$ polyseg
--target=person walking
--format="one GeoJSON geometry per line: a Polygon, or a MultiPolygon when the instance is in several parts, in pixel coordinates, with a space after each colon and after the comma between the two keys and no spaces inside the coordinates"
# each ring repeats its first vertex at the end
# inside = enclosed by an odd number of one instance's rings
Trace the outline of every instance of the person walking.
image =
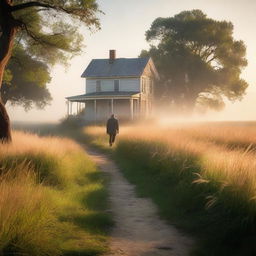
{"type": "Polygon", "coordinates": [[[113,113],[109,119],[108,119],[106,127],[107,129],[107,133],[109,136],[109,145],[112,146],[112,145],[115,141],[116,134],[120,133],[119,132],[119,125],[118,121],[115,117],[113,113]]]}

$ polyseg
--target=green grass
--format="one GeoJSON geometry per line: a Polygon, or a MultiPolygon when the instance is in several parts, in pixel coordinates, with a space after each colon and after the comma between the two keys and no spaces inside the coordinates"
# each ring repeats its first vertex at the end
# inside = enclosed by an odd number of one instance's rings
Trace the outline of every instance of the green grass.
{"type": "Polygon", "coordinates": [[[108,235],[109,229],[112,225],[112,220],[108,210],[108,195],[106,189],[107,177],[100,173],[94,164],[80,147],[71,140],[52,137],[39,137],[35,135],[16,132],[13,137],[13,142],[10,146],[0,145],[0,227],[0,254],[5,255],[53,255],[100,255],[108,251],[108,235]]]}
{"type": "Polygon", "coordinates": [[[255,229],[256,213],[246,201],[241,194],[235,194],[232,189],[221,190],[221,184],[213,180],[209,183],[193,184],[197,173],[203,173],[203,171],[198,163],[199,159],[178,152],[175,154],[167,153],[168,149],[165,145],[152,142],[142,142],[126,141],[122,140],[117,147],[115,157],[128,180],[137,185],[137,190],[140,196],[151,197],[158,206],[161,216],[182,229],[187,231],[198,238],[199,243],[194,255],[254,255],[256,252],[255,241],[256,231],[255,229]],[[214,195],[218,201],[213,207],[207,207],[207,201],[214,199],[214,195]]]}
{"type": "MultiPolygon", "coordinates": [[[[136,139],[131,135],[125,135],[119,140],[115,149],[109,148],[108,151],[119,165],[121,170],[129,181],[136,185],[138,196],[150,197],[156,204],[162,217],[197,239],[197,243],[191,255],[204,256],[228,255],[241,256],[256,255],[256,207],[254,196],[254,176],[253,167],[249,169],[250,165],[255,166],[252,162],[254,155],[247,155],[242,152],[226,149],[210,143],[202,145],[200,141],[195,143],[192,140],[187,144],[178,137],[171,139],[176,140],[173,145],[167,142],[167,135],[161,140],[153,137],[149,140],[144,130],[136,139]]],[[[99,141],[99,136],[106,145],[107,136],[93,128],[89,128],[88,133],[91,137],[91,141],[99,141]]],[[[96,143],[92,145],[100,147],[96,143]]],[[[138,128],[135,132],[139,133],[138,128]]]]}

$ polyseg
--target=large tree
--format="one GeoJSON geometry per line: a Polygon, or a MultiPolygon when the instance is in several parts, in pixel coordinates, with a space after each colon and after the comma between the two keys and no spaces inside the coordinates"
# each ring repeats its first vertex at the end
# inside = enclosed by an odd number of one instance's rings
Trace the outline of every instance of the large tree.
{"type": "Polygon", "coordinates": [[[231,22],[223,21],[217,21],[209,18],[200,10],[193,10],[191,11],[184,11],[170,18],[157,18],[146,33],[146,38],[151,44],[150,49],[141,51],[141,56],[149,56],[153,57],[161,78],[157,90],[158,97],[162,97],[168,102],[179,107],[185,111],[192,110],[197,103],[217,109],[224,107],[224,98],[234,101],[242,98],[248,85],[244,80],[240,78],[241,71],[247,64],[245,56],[246,52],[246,48],[243,42],[234,40],[233,35],[233,26],[231,22]]]}
{"type": "Polygon", "coordinates": [[[19,105],[23,107],[26,111],[30,109],[34,106],[42,110],[46,105],[50,104],[52,98],[48,89],[47,85],[51,80],[49,67],[45,63],[34,58],[26,51],[22,45],[17,42],[14,48],[12,56],[5,70],[4,77],[0,92],[3,104],[5,104],[8,102],[12,105],[19,105]]]}
{"type": "MultiPolygon", "coordinates": [[[[99,28],[99,22],[96,15],[99,11],[96,0],[70,0],[66,1],[60,0],[41,0],[37,1],[15,0],[0,0],[0,85],[2,85],[4,71],[12,55],[14,43],[19,42],[27,53],[35,60],[41,61],[48,65],[54,65],[57,61],[66,63],[67,59],[77,54],[81,51],[82,41],[82,37],[78,30],[82,22],[88,27],[99,28]]],[[[8,115],[2,100],[0,102],[0,141],[7,142],[11,140],[10,124],[8,115]]],[[[7,80],[10,80],[11,74],[7,75],[7,80]]]]}

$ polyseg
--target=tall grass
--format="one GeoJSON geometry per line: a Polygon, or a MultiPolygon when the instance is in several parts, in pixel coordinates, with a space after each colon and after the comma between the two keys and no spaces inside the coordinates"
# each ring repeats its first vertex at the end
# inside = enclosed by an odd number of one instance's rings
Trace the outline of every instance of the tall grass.
{"type": "MultiPolygon", "coordinates": [[[[159,207],[160,214],[171,222],[198,236],[202,242],[200,252],[195,255],[256,255],[256,249],[254,245],[256,240],[256,163],[255,152],[247,146],[255,142],[254,131],[252,127],[191,125],[192,126],[162,127],[123,127],[117,146],[114,150],[114,155],[122,170],[130,181],[136,184],[138,192],[144,196],[150,196],[159,207]]],[[[96,129],[87,127],[86,133],[103,139],[103,133],[95,133],[96,129]]]]}
{"type": "Polygon", "coordinates": [[[46,195],[43,186],[37,184],[34,173],[25,165],[21,165],[1,175],[0,190],[0,223],[1,227],[0,232],[0,249],[3,255],[15,254],[40,255],[57,255],[60,253],[59,246],[59,242],[60,236],[58,228],[58,222],[54,212],[54,206],[46,195]]]}
{"type": "Polygon", "coordinates": [[[226,124],[216,123],[211,125],[207,124],[185,126],[177,128],[169,128],[168,130],[171,132],[175,131],[181,133],[189,138],[193,138],[197,140],[208,141],[221,145],[226,146],[232,149],[235,148],[249,148],[251,150],[256,148],[256,123],[248,123],[243,125],[242,123],[232,124],[226,124]]]}
{"type": "Polygon", "coordinates": [[[57,137],[40,137],[36,135],[20,132],[13,132],[13,143],[9,145],[0,145],[0,251],[2,255],[60,255],[98,255],[107,251],[107,231],[112,222],[110,217],[106,212],[107,206],[107,195],[105,187],[105,179],[98,171],[95,165],[88,157],[80,146],[71,140],[57,137]]]}

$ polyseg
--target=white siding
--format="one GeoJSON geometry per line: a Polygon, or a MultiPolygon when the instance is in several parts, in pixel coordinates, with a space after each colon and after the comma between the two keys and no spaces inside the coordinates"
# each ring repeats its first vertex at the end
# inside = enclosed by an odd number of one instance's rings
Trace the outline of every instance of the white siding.
{"type": "Polygon", "coordinates": [[[96,80],[90,80],[86,79],[86,86],[85,93],[89,93],[96,92],[96,80]]]}
{"type": "Polygon", "coordinates": [[[152,78],[146,76],[142,76],[141,79],[141,92],[146,95],[151,95],[153,92],[154,86],[152,78]]]}
{"type": "Polygon", "coordinates": [[[101,91],[105,92],[108,91],[114,91],[114,80],[120,80],[119,91],[130,91],[139,92],[140,90],[140,78],[121,78],[119,79],[87,79],[86,82],[86,93],[91,93],[96,92],[96,81],[99,80],[101,81],[101,91]]]}
{"type": "Polygon", "coordinates": [[[120,79],[120,91],[132,91],[139,92],[140,90],[140,78],[126,78],[124,79],[120,79]]]}
{"type": "MultiPolygon", "coordinates": [[[[105,123],[112,113],[111,110],[111,105],[110,100],[97,100],[96,103],[96,112],[95,114],[95,109],[94,100],[89,100],[91,101],[87,101],[84,114],[84,119],[87,121],[104,121],[104,124],[105,123]]],[[[113,109],[115,114],[119,119],[128,120],[131,118],[130,107],[130,100],[126,99],[122,99],[124,100],[114,100],[114,104],[113,109]]],[[[138,117],[139,113],[139,110],[135,108],[134,113],[135,117],[138,117]]],[[[138,100],[137,99],[137,103],[134,99],[134,105],[136,105],[138,109],[138,100]]]]}

